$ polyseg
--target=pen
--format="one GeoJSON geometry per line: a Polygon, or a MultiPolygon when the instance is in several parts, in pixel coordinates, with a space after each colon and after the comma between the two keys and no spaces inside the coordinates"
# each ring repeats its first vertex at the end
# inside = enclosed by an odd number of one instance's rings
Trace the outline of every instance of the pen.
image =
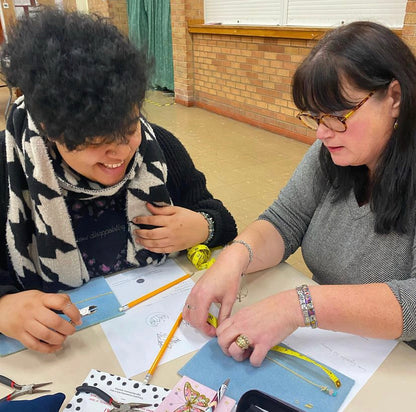
{"type": "Polygon", "coordinates": [[[153,375],[156,368],[159,362],[167,348],[172,338],[179,326],[182,320],[182,313],[180,313],[177,319],[168,335],[165,340],[156,357],[146,375],[144,379],[144,384],[148,384],[150,380],[153,375]]]}
{"type": "Polygon", "coordinates": [[[191,274],[187,274],[165,285],[164,285],[157,289],[144,295],[143,296],[120,307],[119,310],[121,312],[125,311],[150,298],[160,293],[181,282],[189,278],[193,275],[193,273],[191,274]]]}
{"type": "Polygon", "coordinates": [[[228,385],[230,380],[228,377],[220,387],[209,404],[205,410],[205,412],[213,412],[223,397],[228,387],[228,385]]]}

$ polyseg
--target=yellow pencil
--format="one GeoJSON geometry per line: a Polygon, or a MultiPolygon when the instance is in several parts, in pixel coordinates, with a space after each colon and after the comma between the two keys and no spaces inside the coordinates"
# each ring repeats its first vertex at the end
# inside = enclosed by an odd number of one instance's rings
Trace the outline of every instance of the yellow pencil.
{"type": "Polygon", "coordinates": [[[150,380],[153,375],[155,370],[159,363],[159,362],[167,348],[171,340],[179,326],[182,320],[182,313],[180,313],[176,321],[168,335],[165,340],[156,357],[146,375],[144,381],[145,384],[148,384],[150,380]]]}
{"type": "Polygon", "coordinates": [[[137,299],[127,304],[120,307],[119,308],[119,312],[125,311],[150,298],[160,293],[181,282],[189,278],[193,275],[193,273],[191,274],[187,274],[161,287],[153,291],[148,293],[137,299]]]}

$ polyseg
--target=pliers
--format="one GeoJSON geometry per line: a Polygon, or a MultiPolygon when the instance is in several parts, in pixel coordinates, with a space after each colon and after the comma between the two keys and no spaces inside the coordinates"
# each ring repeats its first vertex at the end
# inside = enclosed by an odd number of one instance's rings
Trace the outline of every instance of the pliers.
{"type": "Polygon", "coordinates": [[[76,388],[76,392],[77,396],[80,392],[89,393],[93,393],[101,399],[114,407],[110,412],[115,412],[138,411],[142,411],[142,408],[152,406],[152,404],[140,403],[125,403],[123,404],[116,401],[109,395],[102,390],[97,387],[87,385],[83,385],[76,388]]]}
{"type": "Polygon", "coordinates": [[[9,401],[19,396],[26,394],[39,393],[48,392],[51,390],[42,390],[38,388],[51,384],[53,382],[42,383],[36,384],[20,385],[8,378],[0,374],[0,382],[15,389],[15,390],[8,395],[0,399],[0,403],[1,402],[9,401]]]}

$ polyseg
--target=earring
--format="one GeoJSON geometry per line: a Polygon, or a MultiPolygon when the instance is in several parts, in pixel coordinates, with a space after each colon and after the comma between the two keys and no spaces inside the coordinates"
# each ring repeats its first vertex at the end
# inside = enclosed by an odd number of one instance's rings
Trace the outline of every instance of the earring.
{"type": "Polygon", "coordinates": [[[394,127],[393,125],[395,131],[398,127],[398,119],[396,119],[394,123],[394,127]]]}

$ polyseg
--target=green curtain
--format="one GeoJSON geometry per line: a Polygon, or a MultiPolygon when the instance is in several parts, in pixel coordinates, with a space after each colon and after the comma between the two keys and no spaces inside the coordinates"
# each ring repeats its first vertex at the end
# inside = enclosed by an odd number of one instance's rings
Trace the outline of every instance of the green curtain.
{"type": "Polygon", "coordinates": [[[170,0],[128,0],[128,12],[129,36],[132,42],[139,47],[145,46],[148,50],[149,56],[153,58],[155,66],[153,75],[151,79],[151,87],[174,90],[173,62],[172,47],[172,38],[170,12],[170,0]]]}

